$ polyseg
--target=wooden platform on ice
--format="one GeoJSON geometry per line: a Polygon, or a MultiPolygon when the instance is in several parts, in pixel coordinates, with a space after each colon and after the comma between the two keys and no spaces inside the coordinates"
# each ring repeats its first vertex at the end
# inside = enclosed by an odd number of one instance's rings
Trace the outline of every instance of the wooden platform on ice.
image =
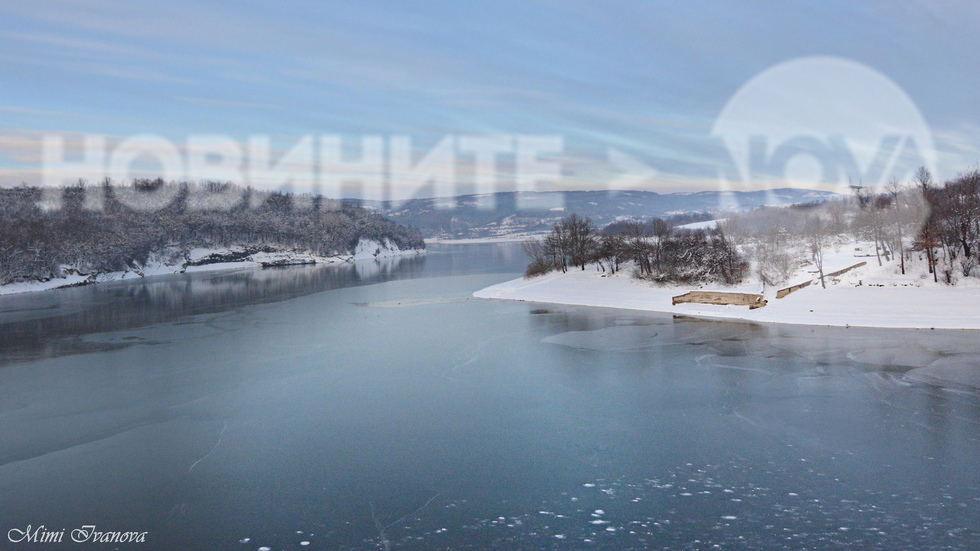
{"type": "Polygon", "coordinates": [[[711,304],[720,305],[747,305],[751,310],[765,306],[767,303],[762,294],[724,292],[714,291],[691,291],[689,292],[672,298],[672,304],[691,303],[711,304]]]}

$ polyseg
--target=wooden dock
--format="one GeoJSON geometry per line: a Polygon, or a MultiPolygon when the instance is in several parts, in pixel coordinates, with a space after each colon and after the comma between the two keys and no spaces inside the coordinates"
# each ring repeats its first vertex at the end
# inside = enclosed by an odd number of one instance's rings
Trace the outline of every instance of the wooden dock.
{"type": "Polygon", "coordinates": [[[767,303],[762,294],[724,292],[714,291],[691,291],[682,295],[673,297],[672,302],[675,305],[683,303],[698,303],[705,304],[749,306],[749,310],[764,307],[767,303]]]}

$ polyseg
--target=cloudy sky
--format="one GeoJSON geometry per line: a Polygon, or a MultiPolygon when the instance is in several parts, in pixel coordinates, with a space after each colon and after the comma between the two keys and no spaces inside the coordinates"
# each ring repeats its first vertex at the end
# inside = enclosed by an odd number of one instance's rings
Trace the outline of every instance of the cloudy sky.
{"type": "Polygon", "coordinates": [[[971,1],[922,2],[690,2],[541,0],[296,2],[200,1],[65,0],[21,2],[6,0],[0,6],[0,184],[38,181],[41,137],[56,133],[77,141],[84,134],[106,135],[111,141],[149,132],[183,145],[194,134],[221,134],[245,144],[251,135],[269,135],[283,151],[305,135],[340,135],[358,145],[363,135],[407,136],[420,156],[448,135],[555,135],[563,138],[561,189],[601,189],[625,167],[609,160],[610,147],[657,172],[653,177],[635,179],[630,186],[661,191],[711,189],[732,161],[724,142],[711,134],[720,113],[741,88],[771,67],[811,56],[827,56],[855,63],[888,80],[921,114],[937,151],[934,166],[941,177],[950,177],[980,162],[980,32],[980,5],[971,1]]]}

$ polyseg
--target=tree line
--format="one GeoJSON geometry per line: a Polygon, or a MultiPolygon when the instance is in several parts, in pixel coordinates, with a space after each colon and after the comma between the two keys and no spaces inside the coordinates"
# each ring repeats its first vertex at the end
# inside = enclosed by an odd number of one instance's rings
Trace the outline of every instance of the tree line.
{"type": "Polygon", "coordinates": [[[610,225],[600,232],[590,218],[573,213],[554,225],[552,231],[541,240],[529,239],[522,244],[524,254],[531,259],[524,276],[532,277],[556,270],[564,272],[594,264],[598,270],[616,273],[624,263],[632,263],[637,277],[664,283],[687,283],[716,282],[730,285],[740,282],[748,272],[748,263],[731,242],[719,231],[675,231],[671,222],[658,218],[651,221],[633,220],[610,225]]]}
{"type": "MultiPolygon", "coordinates": [[[[924,201],[929,207],[929,212],[913,244],[914,249],[926,252],[929,271],[937,282],[941,274],[945,283],[953,283],[954,273],[958,272],[965,277],[977,274],[978,258],[980,258],[980,179],[980,170],[973,170],[939,186],[933,185],[928,172],[920,172],[916,180],[917,192],[921,192],[924,201]]],[[[897,242],[901,247],[901,236],[897,242]]]]}
{"type": "Polygon", "coordinates": [[[320,195],[264,192],[227,183],[166,183],[161,180],[136,180],[128,185],[116,185],[108,179],[93,187],[82,182],[55,192],[25,185],[15,188],[0,189],[0,284],[26,280],[43,280],[63,276],[62,267],[69,266],[84,273],[122,271],[143,266],[153,257],[168,261],[183,259],[191,248],[259,245],[326,256],[352,253],[360,239],[387,240],[402,249],[425,247],[421,233],[358,206],[326,199],[320,195]]]}
{"type": "Polygon", "coordinates": [[[804,263],[811,261],[822,275],[823,250],[828,246],[853,241],[868,243],[866,254],[873,257],[879,266],[892,261],[898,273],[905,274],[918,269],[935,282],[954,284],[958,277],[980,277],[977,267],[980,262],[980,170],[972,170],[939,184],[926,168],[920,168],[909,181],[895,180],[877,189],[853,186],[852,196],[817,204],[797,205],[787,208],[764,207],[748,213],[730,214],[719,226],[725,234],[748,255],[763,283],[770,285],[781,284],[804,263]]]}

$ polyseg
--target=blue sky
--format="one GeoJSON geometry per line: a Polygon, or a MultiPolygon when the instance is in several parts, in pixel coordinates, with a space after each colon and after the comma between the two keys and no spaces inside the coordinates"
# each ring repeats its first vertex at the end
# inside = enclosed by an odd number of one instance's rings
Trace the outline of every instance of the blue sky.
{"type": "Polygon", "coordinates": [[[940,176],[951,176],[980,162],[980,108],[974,91],[980,89],[980,33],[975,32],[980,10],[975,2],[720,2],[440,1],[276,2],[149,2],[112,0],[5,1],[0,8],[0,183],[10,185],[34,177],[40,135],[47,133],[95,133],[122,137],[142,133],[159,134],[180,143],[194,133],[225,134],[243,141],[253,134],[275,135],[284,146],[307,134],[410,135],[421,152],[447,134],[559,134],[566,139],[566,188],[601,188],[607,147],[615,147],[656,169],[659,176],[643,184],[646,190],[709,189],[719,167],[719,143],[710,136],[714,119],[743,84],[773,65],[804,56],[836,56],[861,63],[887,76],[909,95],[927,122],[935,138],[940,176]]]}

